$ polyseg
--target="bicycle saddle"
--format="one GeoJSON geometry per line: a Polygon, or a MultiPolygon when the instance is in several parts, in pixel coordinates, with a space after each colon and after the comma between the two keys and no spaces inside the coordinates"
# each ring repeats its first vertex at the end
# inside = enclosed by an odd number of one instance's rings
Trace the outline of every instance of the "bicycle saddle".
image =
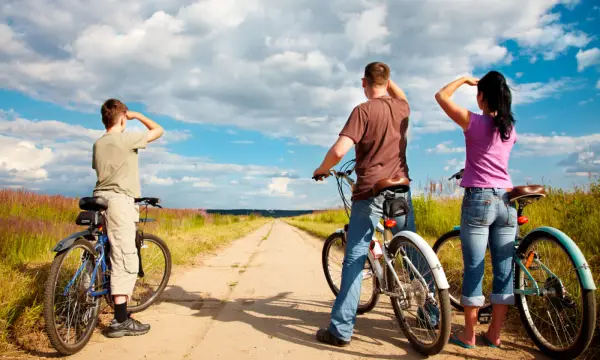
{"type": "Polygon", "coordinates": [[[108,209],[108,200],[104,198],[100,197],[84,197],[79,200],[79,206],[81,210],[92,211],[102,211],[108,209]]]}
{"type": "Polygon", "coordinates": [[[510,202],[523,198],[540,198],[546,196],[546,191],[542,185],[528,185],[526,186],[516,186],[508,193],[510,202]]]}
{"type": "Polygon", "coordinates": [[[383,179],[379,181],[374,185],[372,193],[373,193],[373,196],[377,196],[385,190],[388,190],[396,192],[401,192],[403,193],[408,191],[410,187],[410,179],[402,177],[400,178],[393,178],[383,179]]]}

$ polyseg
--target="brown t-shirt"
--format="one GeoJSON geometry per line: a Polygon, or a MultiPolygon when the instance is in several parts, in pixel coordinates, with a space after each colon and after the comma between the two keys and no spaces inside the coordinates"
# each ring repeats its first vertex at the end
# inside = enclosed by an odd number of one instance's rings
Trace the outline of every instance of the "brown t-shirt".
{"type": "Polygon", "coordinates": [[[353,195],[353,200],[368,200],[372,195],[371,191],[377,181],[386,178],[408,177],[408,167],[406,163],[406,151],[407,143],[406,134],[408,127],[408,118],[410,111],[407,101],[386,96],[375,98],[360,104],[354,108],[340,134],[350,138],[355,142],[357,183],[353,195]]]}

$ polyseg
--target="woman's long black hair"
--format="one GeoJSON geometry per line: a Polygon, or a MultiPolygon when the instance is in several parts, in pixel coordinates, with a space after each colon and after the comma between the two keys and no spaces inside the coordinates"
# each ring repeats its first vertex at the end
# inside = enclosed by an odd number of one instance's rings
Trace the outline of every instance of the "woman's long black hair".
{"type": "Polygon", "coordinates": [[[494,125],[498,130],[503,141],[507,141],[510,137],[511,132],[515,121],[511,108],[512,98],[511,93],[504,76],[500,73],[496,71],[490,71],[477,82],[478,94],[483,93],[483,99],[488,105],[489,111],[496,112],[494,119],[494,125]]]}

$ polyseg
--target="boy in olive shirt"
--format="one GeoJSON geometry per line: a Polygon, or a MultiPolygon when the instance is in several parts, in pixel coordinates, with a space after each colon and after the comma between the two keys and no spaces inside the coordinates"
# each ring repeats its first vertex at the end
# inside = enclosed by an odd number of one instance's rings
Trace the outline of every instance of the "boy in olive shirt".
{"type": "Polygon", "coordinates": [[[96,141],[93,147],[92,168],[96,170],[97,180],[93,195],[108,199],[108,208],[106,212],[106,226],[111,247],[110,258],[111,266],[111,291],[115,306],[114,319],[105,334],[109,337],[119,337],[131,335],[142,335],[149,331],[151,325],[143,324],[127,315],[127,302],[133,291],[136,282],[139,265],[135,243],[136,223],[139,219],[139,212],[133,198],[141,198],[138,157],[138,149],[144,149],[146,145],[162,136],[164,132],[162,127],[140,113],[129,111],[126,105],[116,99],[109,99],[101,107],[102,120],[107,132],[96,141]],[[147,127],[148,131],[140,132],[124,132],[127,121],[137,119],[147,127]]]}

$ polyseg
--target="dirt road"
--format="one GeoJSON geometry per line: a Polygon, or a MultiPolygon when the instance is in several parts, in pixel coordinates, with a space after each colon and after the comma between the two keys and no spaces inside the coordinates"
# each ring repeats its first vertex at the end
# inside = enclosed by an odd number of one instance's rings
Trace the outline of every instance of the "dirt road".
{"type": "MultiPolygon", "coordinates": [[[[331,306],[334,298],[324,278],[321,265],[321,241],[280,221],[275,221],[212,255],[199,258],[195,266],[177,269],[160,303],[137,315],[138,319],[151,324],[152,330],[145,336],[109,339],[98,333],[83,351],[75,355],[73,359],[261,359],[417,359],[423,358],[410,347],[395,321],[388,298],[383,296],[375,309],[368,314],[359,316],[351,346],[341,349],[317,343],[314,336],[317,329],[327,325],[331,306]]],[[[431,358],[440,359],[543,359],[536,350],[505,340],[505,350],[492,350],[481,345],[478,349],[468,351],[451,344],[447,345],[443,353],[431,358]]]]}

